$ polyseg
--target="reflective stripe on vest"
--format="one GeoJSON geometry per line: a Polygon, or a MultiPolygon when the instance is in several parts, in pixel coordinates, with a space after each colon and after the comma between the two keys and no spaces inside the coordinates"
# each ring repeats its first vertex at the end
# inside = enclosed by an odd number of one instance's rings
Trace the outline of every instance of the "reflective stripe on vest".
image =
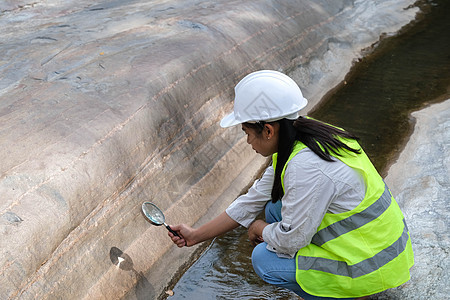
{"type": "MultiPolygon", "coordinates": [[[[313,237],[310,244],[300,249],[296,257],[296,280],[304,291],[315,296],[344,298],[353,297],[360,297],[377,293],[390,288],[398,286],[410,279],[409,269],[414,263],[410,237],[403,215],[389,190],[361,148],[361,154],[357,154],[341,151],[342,156],[332,155],[361,174],[366,184],[366,194],[361,203],[354,209],[345,213],[335,214],[326,213],[316,233],[313,237]]],[[[298,141],[294,146],[293,150],[283,168],[281,175],[281,181],[284,190],[284,174],[290,160],[307,146],[298,141]]],[[[359,149],[360,145],[356,141],[341,139],[345,143],[355,149],[359,149]]],[[[277,154],[273,154],[273,167],[276,168],[277,154]]]]}
{"type": "Polygon", "coordinates": [[[391,195],[386,185],[385,190],[378,200],[362,211],[354,214],[349,217],[332,224],[318,231],[313,237],[311,242],[316,245],[320,246],[329,241],[339,236],[356,229],[372,221],[377,218],[383,213],[387,210],[391,203],[391,195]]]}
{"type": "Polygon", "coordinates": [[[405,221],[403,219],[404,225],[404,229],[402,234],[398,240],[372,257],[353,265],[348,265],[346,262],[316,257],[312,257],[298,256],[298,268],[301,270],[312,270],[321,271],[337,275],[355,278],[374,272],[394,259],[405,250],[409,238],[408,231],[405,221]]]}

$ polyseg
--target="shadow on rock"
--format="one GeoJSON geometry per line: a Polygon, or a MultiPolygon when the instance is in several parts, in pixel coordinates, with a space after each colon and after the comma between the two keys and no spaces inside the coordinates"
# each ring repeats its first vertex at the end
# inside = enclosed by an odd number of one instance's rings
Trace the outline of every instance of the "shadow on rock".
{"type": "Polygon", "coordinates": [[[116,247],[112,247],[110,250],[110,256],[111,262],[115,265],[120,269],[126,271],[133,271],[137,279],[137,283],[135,287],[135,295],[137,300],[146,299],[152,299],[156,296],[154,288],[147,279],[144,275],[143,272],[139,272],[134,269],[134,265],[132,260],[130,256],[122,251],[116,247]]]}

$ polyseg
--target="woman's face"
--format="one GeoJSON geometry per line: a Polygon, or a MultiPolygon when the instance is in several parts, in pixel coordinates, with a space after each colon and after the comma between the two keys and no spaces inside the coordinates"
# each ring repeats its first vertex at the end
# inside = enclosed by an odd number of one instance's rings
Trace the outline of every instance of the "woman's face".
{"type": "Polygon", "coordinates": [[[278,150],[278,130],[279,126],[277,122],[273,124],[265,124],[263,129],[261,133],[258,133],[256,129],[249,127],[244,124],[242,125],[242,129],[247,136],[247,143],[251,145],[253,150],[265,157],[267,157],[277,152],[278,150]]]}

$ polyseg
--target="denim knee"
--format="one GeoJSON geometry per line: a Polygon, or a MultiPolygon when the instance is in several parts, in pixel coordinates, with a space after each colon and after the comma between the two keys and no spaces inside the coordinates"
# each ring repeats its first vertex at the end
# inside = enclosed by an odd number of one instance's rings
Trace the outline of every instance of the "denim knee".
{"type": "Polygon", "coordinates": [[[267,243],[264,242],[257,245],[254,249],[252,253],[252,261],[253,267],[256,273],[261,279],[270,284],[281,286],[291,282],[296,284],[295,273],[295,261],[290,259],[283,258],[279,258],[276,253],[270,251],[266,249],[267,243]]]}
{"type": "Polygon", "coordinates": [[[266,248],[267,243],[259,243],[253,250],[251,259],[253,267],[256,273],[261,279],[265,280],[264,275],[264,268],[266,265],[266,256],[265,251],[267,251],[266,248]]]}
{"type": "Polygon", "coordinates": [[[265,207],[265,218],[267,223],[272,223],[281,221],[282,217],[281,216],[281,210],[282,204],[280,200],[278,200],[278,201],[274,203],[270,201],[268,202],[267,203],[265,207]]]}

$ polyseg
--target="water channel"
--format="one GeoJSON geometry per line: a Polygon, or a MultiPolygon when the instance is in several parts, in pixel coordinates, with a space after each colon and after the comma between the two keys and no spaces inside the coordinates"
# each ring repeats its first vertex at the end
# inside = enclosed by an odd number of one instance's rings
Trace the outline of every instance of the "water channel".
{"type": "MultiPolygon", "coordinates": [[[[410,113],[427,105],[450,98],[450,36],[447,31],[450,26],[450,3],[446,0],[417,2],[423,12],[420,18],[397,35],[383,38],[371,53],[358,62],[341,85],[334,89],[310,115],[316,118],[343,127],[359,136],[363,147],[380,172],[384,176],[388,166],[394,161],[404,145],[413,128],[414,122],[410,117],[410,113]]],[[[282,290],[264,283],[253,271],[250,259],[252,248],[247,240],[246,229],[239,228],[214,240],[202,255],[183,275],[173,289],[174,295],[169,299],[299,299],[287,290],[282,290]]]]}

